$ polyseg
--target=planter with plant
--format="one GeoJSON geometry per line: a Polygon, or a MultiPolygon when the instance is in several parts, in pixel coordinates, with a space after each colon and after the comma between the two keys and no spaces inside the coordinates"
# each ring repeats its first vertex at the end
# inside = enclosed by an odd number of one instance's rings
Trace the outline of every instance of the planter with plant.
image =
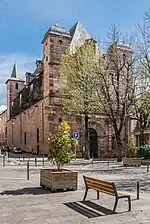
{"type": "Polygon", "coordinates": [[[50,161],[57,167],[54,169],[41,169],[40,178],[40,185],[49,188],[53,191],[62,190],[67,190],[71,189],[72,190],[76,190],[77,188],[77,180],[78,172],[76,172],[69,170],[63,168],[63,165],[68,164],[75,158],[75,154],[73,152],[74,147],[79,143],[75,140],[75,139],[71,137],[70,131],[70,127],[67,123],[66,121],[62,121],[62,122],[59,127],[58,134],[53,137],[49,137],[48,139],[50,148],[49,153],[49,157],[50,161]]]}
{"type": "Polygon", "coordinates": [[[140,166],[141,164],[141,158],[138,158],[137,155],[138,149],[135,144],[135,142],[133,138],[131,138],[127,141],[129,142],[125,145],[125,157],[123,157],[122,162],[123,160],[123,165],[126,166],[140,166]]]}

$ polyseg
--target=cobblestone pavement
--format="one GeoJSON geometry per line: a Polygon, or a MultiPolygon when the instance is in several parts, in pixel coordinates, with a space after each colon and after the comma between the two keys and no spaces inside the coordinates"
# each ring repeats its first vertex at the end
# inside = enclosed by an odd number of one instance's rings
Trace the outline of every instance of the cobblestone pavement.
{"type": "Polygon", "coordinates": [[[150,224],[150,216],[149,207],[150,201],[149,190],[150,174],[146,172],[146,167],[134,168],[125,168],[112,161],[108,166],[107,162],[95,162],[93,166],[89,161],[76,160],[70,165],[66,167],[68,168],[79,171],[78,190],[71,192],[52,193],[48,190],[39,187],[39,171],[41,166],[36,167],[33,165],[30,166],[30,180],[26,181],[26,165],[11,166],[7,163],[5,167],[0,167],[0,224],[53,224],[87,224],[85,223],[95,224],[150,224]],[[130,192],[132,200],[132,212],[127,212],[128,207],[126,200],[120,199],[116,213],[117,214],[113,214],[112,210],[114,203],[114,197],[102,194],[100,194],[100,200],[96,200],[96,192],[90,191],[87,197],[87,200],[84,204],[82,201],[84,194],[83,174],[89,176],[91,176],[115,182],[119,190],[130,192]],[[136,182],[139,181],[141,187],[140,200],[136,200],[136,182]]]}

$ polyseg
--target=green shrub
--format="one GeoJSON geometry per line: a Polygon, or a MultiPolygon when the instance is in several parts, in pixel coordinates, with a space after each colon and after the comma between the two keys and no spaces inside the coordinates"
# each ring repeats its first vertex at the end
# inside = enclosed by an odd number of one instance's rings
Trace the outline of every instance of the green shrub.
{"type": "Polygon", "coordinates": [[[145,159],[150,159],[150,144],[146,144],[142,146],[141,146],[137,153],[138,157],[143,157],[145,159]]]}
{"type": "Polygon", "coordinates": [[[61,125],[60,123],[58,134],[53,137],[49,137],[48,139],[50,148],[49,153],[49,159],[56,165],[58,170],[65,164],[69,164],[71,161],[71,160],[75,158],[75,155],[72,150],[75,145],[77,145],[77,141],[73,138],[71,136],[70,131],[70,127],[67,123],[66,121],[62,121],[61,125]]]}
{"type": "Polygon", "coordinates": [[[136,147],[134,138],[131,138],[129,139],[127,144],[125,144],[125,156],[128,157],[136,157],[137,156],[137,152],[138,148],[136,147]]]}

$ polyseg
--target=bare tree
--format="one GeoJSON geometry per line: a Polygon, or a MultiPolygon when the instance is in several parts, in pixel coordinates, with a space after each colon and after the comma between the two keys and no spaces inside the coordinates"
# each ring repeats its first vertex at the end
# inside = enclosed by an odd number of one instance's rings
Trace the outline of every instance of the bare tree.
{"type": "Polygon", "coordinates": [[[114,131],[116,142],[116,146],[118,154],[118,161],[121,161],[122,153],[122,145],[123,147],[122,138],[122,132],[125,124],[125,120],[126,116],[130,111],[134,101],[135,93],[135,81],[133,75],[133,68],[135,60],[133,57],[132,47],[120,42],[120,33],[118,27],[112,26],[109,33],[110,42],[110,46],[104,56],[100,58],[99,62],[95,69],[97,81],[96,82],[97,99],[99,110],[106,114],[109,118],[112,124],[114,131]]]}
{"type": "Polygon", "coordinates": [[[137,26],[138,31],[137,40],[138,60],[138,74],[139,82],[137,83],[138,91],[138,96],[135,100],[134,106],[135,118],[136,119],[138,123],[137,123],[140,130],[140,145],[144,144],[144,131],[147,125],[149,120],[150,110],[150,91],[149,93],[150,87],[150,8],[148,8],[148,9],[145,13],[143,20],[143,22],[137,26]]]}
{"type": "Polygon", "coordinates": [[[148,78],[146,77],[150,78],[150,7],[145,13],[144,17],[143,22],[142,24],[138,24],[137,29],[138,27],[137,43],[137,47],[139,54],[140,64],[140,68],[142,68],[141,73],[143,77],[148,78]]]}

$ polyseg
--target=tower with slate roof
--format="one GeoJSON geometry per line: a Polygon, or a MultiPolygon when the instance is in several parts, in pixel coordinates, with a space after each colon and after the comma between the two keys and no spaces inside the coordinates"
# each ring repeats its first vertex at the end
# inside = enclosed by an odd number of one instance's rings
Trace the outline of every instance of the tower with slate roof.
{"type": "Polygon", "coordinates": [[[50,126],[49,124],[50,130],[51,133],[55,130],[55,126],[58,126],[58,122],[63,118],[63,114],[60,102],[61,97],[60,92],[61,85],[60,84],[60,64],[62,55],[65,54],[66,50],[68,49],[72,50],[77,46],[82,45],[86,40],[91,38],[89,34],[86,31],[80,22],[77,22],[70,30],[63,27],[58,24],[55,24],[51,26],[44,36],[44,38],[42,42],[43,46],[43,52],[44,82],[44,90],[43,94],[44,98],[48,98],[49,100],[48,105],[49,103],[49,117],[48,115],[50,126]]]}
{"type": "Polygon", "coordinates": [[[19,93],[24,87],[24,83],[25,81],[19,77],[17,73],[16,64],[14,64],[13,69],[11,75],[11,77],[6,81],[7,87],[7,120],[11,119],[11,109],[13,104],[13,100],[16,98],[19,93]]]}

